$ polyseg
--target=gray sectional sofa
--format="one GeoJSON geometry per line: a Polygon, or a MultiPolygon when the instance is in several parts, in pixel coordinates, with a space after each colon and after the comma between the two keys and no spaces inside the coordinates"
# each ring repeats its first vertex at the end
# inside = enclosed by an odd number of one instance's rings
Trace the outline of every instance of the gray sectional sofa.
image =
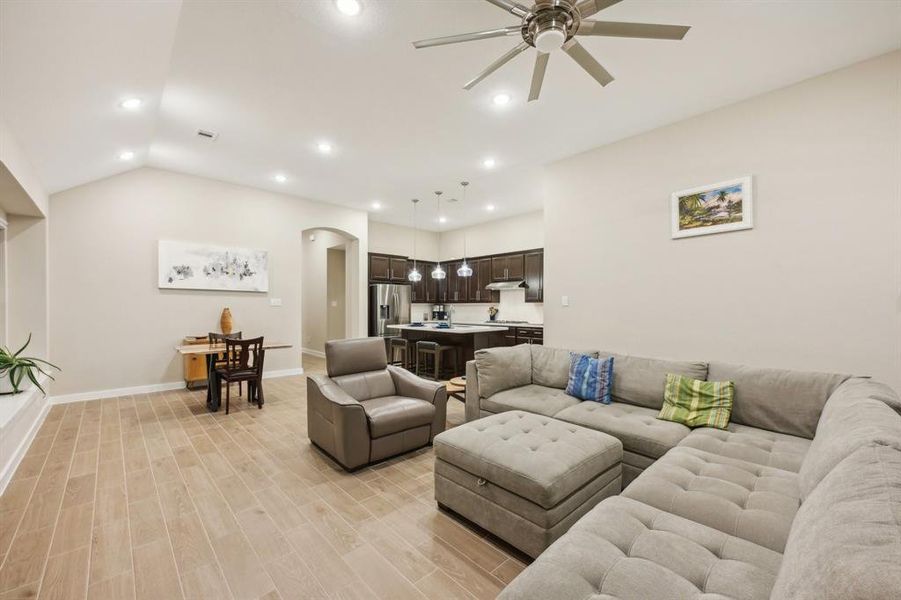
{"type": "Polygon", "coordinates": [[[466,421],[501,412],[520,409],[597,430],[618,438],[623,444],[623,494],[602,501],[545,551],[500,596],[504,599],[642,599],[685,598],[889,600],[901,598],[901,401],[893,390],[869,379],[844,375],[755,368],[719,363],[668,361],[601,352],[615,357],[612,405],[580,401],[564,394],[570,351],[531,345],[481,351],[467,365],[466,421]],[[702,379],[735,381],[735,396],[731,422],[727,429],[690,428],[655,418],[663,401],[665,374],[671,372],[702,379]]]}

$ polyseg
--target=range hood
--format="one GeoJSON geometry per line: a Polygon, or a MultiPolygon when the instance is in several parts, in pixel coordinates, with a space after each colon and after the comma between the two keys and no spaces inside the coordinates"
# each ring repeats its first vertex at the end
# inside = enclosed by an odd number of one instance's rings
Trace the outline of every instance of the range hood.
{"type": "Polygon", "coordinates": [[[502,291],[519,289],[529,287],[524,280],[510,280],[512,281],[495,282],[488,284],[484,289],[495,291],[502,291]]]}

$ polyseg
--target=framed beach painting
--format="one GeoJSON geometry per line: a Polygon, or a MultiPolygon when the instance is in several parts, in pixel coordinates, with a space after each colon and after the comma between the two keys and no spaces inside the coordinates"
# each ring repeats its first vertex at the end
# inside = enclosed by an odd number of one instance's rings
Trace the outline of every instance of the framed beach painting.
{"type": "Polygon", "coordinates": [[[223,247],[204,244],[160,240],[159,245],[158,261],[159,278],[158,287],[166,289],[183,289],[261,292],[267,292],[269,288],[268,269],[268,250],[231,247],[223,247]]]}
{"type": "Polygon", "coordinates": [[[741,178],[698,187],[673,193],[671,199],[672,239],[749,229],[753,227],[753,201],[752,176],[741,178]]]}

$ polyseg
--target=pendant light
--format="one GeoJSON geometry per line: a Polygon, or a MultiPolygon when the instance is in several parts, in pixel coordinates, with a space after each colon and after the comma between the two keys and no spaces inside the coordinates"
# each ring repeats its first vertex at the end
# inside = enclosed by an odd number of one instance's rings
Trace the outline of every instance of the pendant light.
{"type": "Polygon", "coordinates": [[[416,261],[416,244],[418,231],[416,215],[416,208],[419,201],[418,199],[412,199],[413,211],[413,227],[414,231],[413,244],[413,251],[412,255],[413,259],[413,266],[408,275],[408,280],[413,283],[419,283],[422,279],[422,274],[418,271],[416,261]]]}
{"type": "MultiPolygon", "coordinates": [[[[457,270],[457,275],[464,278],[472,276],[473,272],[472,268],[468,264],[466,258],[466,231],[464,227],[463,232],[463,261],[461,266],[457,270]]],[[[464,205],[465,203],[466,193],[466,189],[470,182],[465,181],[464,180],[461,184],[463,189],[462,194],[464,205]]]]}
{"type": "MultiPolygon", "coordinates": [[[[431,278],[438,280],[442,280],[446,278],[446,273],[442,267],[441,268],[440,259],[431,273],[431,278]]],[[[439,238],[440,236],[441,224],[441,199],[442,191],[436,191],[435,193],[437,200],[438,228],[439,238]]]]}

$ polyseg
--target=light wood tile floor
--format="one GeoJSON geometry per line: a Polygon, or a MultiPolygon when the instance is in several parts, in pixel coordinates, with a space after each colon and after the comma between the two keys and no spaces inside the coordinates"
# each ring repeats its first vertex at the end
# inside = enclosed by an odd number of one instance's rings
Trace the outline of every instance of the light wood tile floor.
{"type": "MultiPolygon", "coordinates": [[[[175,391],[54,406],[0,501],[0,600],[27,598],[127,600],[329,598],[492,598],[523,569],[523,556],[437,509],[433,499],[432,451],[431,447],[349,474],[311,446],[306,435],[305,377],[266,380],[266,404],[262,411],[239,397],[230,414],[206,412],[203,392],[175,391]]],[[[448,401],[449,426],[464,421],[461,402],[448,401]]],[[[306,373],[323,372],[324,360],[304,356],[306,373]]]]}

